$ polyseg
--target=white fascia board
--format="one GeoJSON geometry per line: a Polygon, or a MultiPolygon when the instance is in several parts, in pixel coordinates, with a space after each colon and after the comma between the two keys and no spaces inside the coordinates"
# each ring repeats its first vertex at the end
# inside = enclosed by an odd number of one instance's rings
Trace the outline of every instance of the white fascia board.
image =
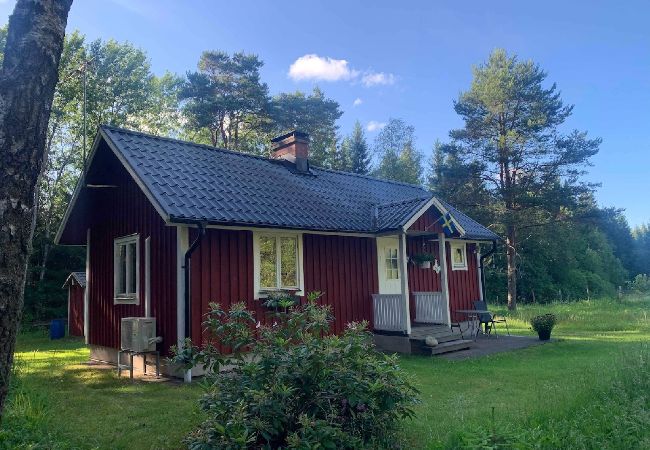
{"type": "MultiPolygon", "coordinates": [[[[432,197],[424,206],[409,219],[403,227],[403,230],[406,232],[431,206],[435,206],[444,216],[449,212],[436,197],[432,197]]],[[[452,220],[460,232],[461,236],[466,234],[464,229],[458,222],[450,213],[452,220]]]]}

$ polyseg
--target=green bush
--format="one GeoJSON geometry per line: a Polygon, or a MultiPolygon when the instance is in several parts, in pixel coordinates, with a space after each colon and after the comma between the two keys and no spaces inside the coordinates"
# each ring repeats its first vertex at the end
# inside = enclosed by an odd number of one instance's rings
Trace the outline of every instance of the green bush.
{"type": "Polygon", "coordinates": [[[309,294],[306,304],[289,307],[286,312],[270,312],[272,326],[255,325],[256,320],[243,304],[236,304],[227,312],[217,304],[212,304],[204,324],[214,340],[230,349],[227,353],[210,344],[202,350],[192,349],[194,356],[180,355],[180,362],[195,361],[207,368],[206,391],[199,404],[209,417],[201,426],[187,437],[186,442],[191,449],[220,448],[348,448],[381,447],[394,441],[400,421],[413,415],[412,407],[417,401],[418,393],[402,370],[397,365],[395,357],[382,354],[375,350],[365,324],[351,324],[341,336],[327,334],[331,318],[329,308],[317,305],[316,300],[319,294],[309,294]]]}
{"type": "Polygon", "coordinates": [[[544,334],[546,333],[550,334],[557,321],[557,317],[553,314],[550,313],[536,316],[531,319],[531,325],[534,331],[540,334],[544,334]]]}
{"type": "Polygon", "coordinates": [[[650,277],[645,274],[638,274],[629,284],[630,290],[637,293],[646,293],[650,292],[650,277]]]}

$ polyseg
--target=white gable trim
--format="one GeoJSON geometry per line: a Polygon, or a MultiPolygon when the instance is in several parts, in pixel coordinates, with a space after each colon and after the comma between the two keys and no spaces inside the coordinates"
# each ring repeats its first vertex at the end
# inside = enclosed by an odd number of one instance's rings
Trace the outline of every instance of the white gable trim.
{"type": "MultiPolygon", "coordinates": [[[[424,206],[409,219],[403,227],[403,229],[405,232],[427,211],[434,205],[444,215],[449,212],[436,197],[432,197],[424,206]]],[[[450,214],[453,222],[458,229],[461,235],[462,236],[466,234],[465,230],[451,214],[450,214]]]]}

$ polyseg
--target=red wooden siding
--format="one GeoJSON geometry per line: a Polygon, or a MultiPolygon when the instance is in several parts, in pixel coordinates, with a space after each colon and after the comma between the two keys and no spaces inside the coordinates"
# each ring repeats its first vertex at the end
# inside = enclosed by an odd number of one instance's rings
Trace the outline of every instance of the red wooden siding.
{"type": "Polygon", "coordinates": [[[463,314],[455,314],[454,311],[461,309],[474,309],[472,302],[480,299],[478,276],[478,271],[476,253],[476,244],[468,244],[466,245],[468,266],[468,270],[451,270],[451,253],[449,244],[447,247],[447,259],[449,278],[449,285],[450,303],[452,314],[452,321],[460,321],[468,319],[463,314]]]}
{"type": "Polygon", "coordinates": [[[303,238],[303,250],[305,289],[306,293],[317,291],[324,293],[321,302],[331,306],[335,318],[332,331],[339,333],[343,331],[348,322],[367,320],[372,327],[372,294],[378,293],[378,284],[376,242],[371,238],[325,235],[305,234],[303,238]]]}
{"type": "Polygon", "coordinates": [[[434,233],[439,233],[443,232],[442,228],[438,221],[440,218],[441,214],[436,208],[432,206],[413,223],[409,229],[409,231],[423,231],[434,233]]]}
{"type": "MultiPolygon", "coordinates": [[[[478,271],[475,251],[476,244],[466,244],[467,254],[468,270],[451,270],[451,252],[448,240],[446,253],[447,257],[450,303],[452,314],[452,320],[465,320],[464,316],[452,312],[460,309],[473,309],[472,302],[480,298],[478,279],[478,271]]],[[[409,292],[428,292],[441,290],[440,274],[431,269],[420,269],[416,264],[409,264],[409,292]]],[[[409,237],[407,243],[407,255],[412,255],[425,252],[438,255],[439,251],[438,241],[433,242],[424,237],[409,237]]],[[[415,318],[415,306],[412,294],[410,301],[411,319],[415,318]]]]}
{"type": "Polygon", "coordinates": [[[101,156],[102,170],[116,187],[90,190],[88,215],[91,219],[89,299],[89,343],[119,349],[121,317],[144,316],[145,262],[145,239],[151,236],[151,315],[156,318],[157,334],[164,339],[158,348],[167,353],[169,346],[176,343],[176,227],[167,227],[144,194],[112,154],[107,154],[106,148],[101,156]],[[114,305],[113,286],[113,242],[115,238],[136,233],[140,236],[139,242],[140,262],[139,305],[114,305]]]}
{"type": "Polygon", "coordinates": [[[68,330],[69,335],[74,336],[83,336],[84,332],[84,288],[74,281],[70,281],[69,288],[69,307],[68,330]]]}
{"type": "MultiPolygon", "coordinates": [[[[254,311],[257,319],[264,322],[265,316],[265,310],[260,301],[254,299],[252,231],[242,231],[214,229],[208,229],[199,246],[192,255],[190,267],[192,318],[191,331],[193,342],[198,345],[202,345],[205,341],[201,324],[211,302],[220,303],[224,309],[228,309],[233,303],[244,302],[249,310],[254,311]]],[[[193,230],[190,234],[190,244],[195,238],[197,233],[193,230]]]]}

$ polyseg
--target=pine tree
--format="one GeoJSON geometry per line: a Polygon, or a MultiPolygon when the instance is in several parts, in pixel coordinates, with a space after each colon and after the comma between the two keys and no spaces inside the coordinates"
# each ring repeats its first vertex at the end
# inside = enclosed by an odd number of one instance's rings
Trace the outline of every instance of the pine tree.
{"type": "Polygon", "coordinates": [[[370,164],[371,160],[368,147],[363,129],[359,121],[356,121],[351,136],[344,141],[346,144],[345,151],[350,161],[350,171],[359,174],[366,174],[370,172],[370,164]]]}
{"type": "Polygon", "coordinates": [[[493,209],[506,235],[508,296],[509,309],[516,309],[517,291],[517,252],[520,245],[519,233],[527,229],[567,220],[565,212],[574,208],[581,196],[592,191],[593,187],[579,178],[592,155],[598,152],[600,139],[588,139],[586,133],[575,131],[563,137],[559,128],[571,114],[573,106],[564,105],[555,84],[547,88],[542,85],[547,75],[536,63],[519,61],[502,50],[494,50],[488,61],[475,69],[472,85],[467,92],[462,93],[453,106],[464,121],[464,128],[450,132],[459,151],[455,153],[464,164],[476,164],[481,179],[485,181],[494,200],[493,209]]]}

